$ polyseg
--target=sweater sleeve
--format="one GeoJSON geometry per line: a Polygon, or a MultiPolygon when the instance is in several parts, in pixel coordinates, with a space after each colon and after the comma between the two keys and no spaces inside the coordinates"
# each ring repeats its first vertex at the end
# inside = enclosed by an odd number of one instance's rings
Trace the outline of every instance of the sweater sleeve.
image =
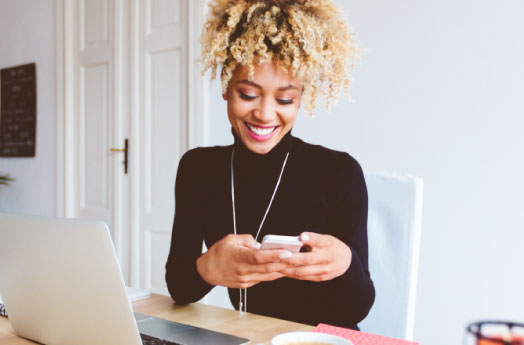
{"type": "Polygon", "coordinates": [[[350,249],[352,253],[352,260],[347,272],[333,280],[334,288],[337,292],[333,303],[344,303],[344,309],[351,312],[346,316],[352,324],[356,324],[364,319],[370,310],[375,298],[375,290],[370,275],[368,264],[367,220],[368,210],[368,201],[367,190],[363,173],[359,163],[346,153],[341,161],[341,167],[337,169],[331,196],[330,216],[328,225],[331,233],[345,243],[350,249]]]}
{"type": "Polygon", "coordinates": [[[199,148],[185,153],[179,163],[175,187],[175,212],[170,251],[166,265],[166,282],[170,295],[177,304],[185,304],[194,302],[199,300],[207,294],[213,286],[204,281],[196,269],[196,261],[201,254],[204,235],[204,219],[199,211],[203,209],[204,195],[200,178],[203,167],[198,159],[199,148]]]}

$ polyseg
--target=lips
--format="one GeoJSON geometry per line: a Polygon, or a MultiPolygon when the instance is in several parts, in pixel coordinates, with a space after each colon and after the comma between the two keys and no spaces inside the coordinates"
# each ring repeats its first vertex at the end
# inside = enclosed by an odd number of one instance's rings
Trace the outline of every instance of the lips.
{"type": "Polygon", "coordinates": [[[275,134],[276,130],[279,126],[261,126],[253,125],[249,123],[245,122],[248,134],[253,138],[258,141],[265,141],[270,139],[275,134]]]}

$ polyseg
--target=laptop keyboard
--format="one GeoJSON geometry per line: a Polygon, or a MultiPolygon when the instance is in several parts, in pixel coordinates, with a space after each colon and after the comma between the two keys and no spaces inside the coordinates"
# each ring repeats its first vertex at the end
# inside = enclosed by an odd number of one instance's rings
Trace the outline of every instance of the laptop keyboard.
{"type": "Polygon", "coordinates": [[[166,340],[163,340],[158,338],[143,334],[140,334],[142,342],[143,345],[186,345],[184,344],[183,344],[166,340]]]}

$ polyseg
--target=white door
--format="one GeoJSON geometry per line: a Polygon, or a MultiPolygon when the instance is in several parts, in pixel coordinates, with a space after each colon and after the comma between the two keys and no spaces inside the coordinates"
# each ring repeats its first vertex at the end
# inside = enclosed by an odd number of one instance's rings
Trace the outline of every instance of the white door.
{"type": "MultiPolygon", "coordinates": [[[[68,111],[72,114],[66,128],[67,132],[65,146],[72,146],[69,165],[71,170],[67,177],[69,182],[66,187],[70,189],[65,204],[65,215],[78,218],[102,220],[106,222],[112,231],[113,239],[122,233],[122,221],[119,217],[125,204],[117,204],[121,197],[122,188],[125,184],[124,169],[121,163],[123,154],[111,152],[110,148],[123,146],[126,127],[126,119],[122,119],[118,94],[120,83],[117,62],[118,53],[116,48],[120,42],[116,28],[115,2],[108,0],[64,1],[64,10],[67,14],[65,27],[68,34],[66,45],[69,67],[65,72],[65,76],[70,82],[65,84],[71,97],[68,111]]],[[[123,259],[121,250],[118,258],[123,259]]]]}
{"type": "Polygon", "coordinates": [[[81,218],[92,218],[104,220],[113,230],[113,206],[114,202],[113,193],[114,189],[113,158],[107,149],[113,142],[113,131],[114,67],[114,33],[111,19],[114,9],[110,1],[75,1],[76,9],[75,48],[77,63],[74,71],[77,82],[75,111],[78,115],[75,130],[77,157],[77,179],[77,193],[76,215],[81,218]]]}
{"type": "Polygon", "coordinates": [[[78,0],[56,2],[63,16],[61,29],[63,33],[62,39],[64,66],[59,72],[59,77],[63,76],[64,113],[63,136],[64,155],[63,210],[59,211],[63,216],[104,221],[109,225],[124,276],[128,278],[129,266],[128,216],[129,211],[128,194],[129,179],[123,164],[124,152],[111,152],[111,149],[122,149],[129,133],[128,98],[129,91],[128,84],[128,30],[126,25],[129,9],[125,7],[126,2],[110,0],[78,0]]]}
{"type": "Polygon", "coordinates": [[[134,9],[132,17],[134,56],[133,65],[135,76],[133,85],[135,105],[133,128],[134,145],[136,145],[133,168],[136,172],[138,184],[133,196],[136,219],[135,238],[131,265],[135,269],[133,283],[154,292],[167,294],[165,279],[165,264],[169,250],[174,210],[174,186],[178,161],[188,147],[187,130],[188,96],[187,92],[188,86],[187,2],[182,0],[137,0],[134,4],[134,9]]]}
{"type": "Polygon", "coordinates": [[[189,0],[63,0],[58,2],[63,15],[64,87],[64,197],[62,214],[71,217],[105,221],[111,227],[115,247],[127,285],[147,288],[154,292],[167,293],[165,282],[165,263],[169,248],[174,210],[174,185],[178,160],[188,147],[188,88],[194,87],[195,82],[188,82],[188,76],[195,66],[188,66],[188,8],[195,9],[195,3],[188,7],[189,0]],[[125,139],[129,139],[128,174],[123,168],[124,153],[110,150],[123,148],[125,139]]]}

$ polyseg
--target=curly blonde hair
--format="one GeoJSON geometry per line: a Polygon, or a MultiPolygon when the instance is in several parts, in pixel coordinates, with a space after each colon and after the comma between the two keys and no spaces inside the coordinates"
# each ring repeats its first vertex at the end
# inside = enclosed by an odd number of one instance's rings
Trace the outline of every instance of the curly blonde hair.
{"type": "Polygon", "coordinates": [[[299,80],[304,88],[303,99],[308,113],[312,115],[319,95],[327,95],[327,109],[331,100],[336,100],[342,86],[349,96],[349,87],[355,65],[359,58],[359,48],[353,32],[345,23],[339,10],[332,0],[212,0],[209,4],[209,13],[201,35],[201,50],[204,75],[211,68],[211,80],[215,79],[218,66],[222,66],[221,77],[223,92],[227,91],[232,74],[239,65],[248,66],[250,81],[254,75],[254,66],[259,63],[274,62],[284,70],[299,80]]]}

